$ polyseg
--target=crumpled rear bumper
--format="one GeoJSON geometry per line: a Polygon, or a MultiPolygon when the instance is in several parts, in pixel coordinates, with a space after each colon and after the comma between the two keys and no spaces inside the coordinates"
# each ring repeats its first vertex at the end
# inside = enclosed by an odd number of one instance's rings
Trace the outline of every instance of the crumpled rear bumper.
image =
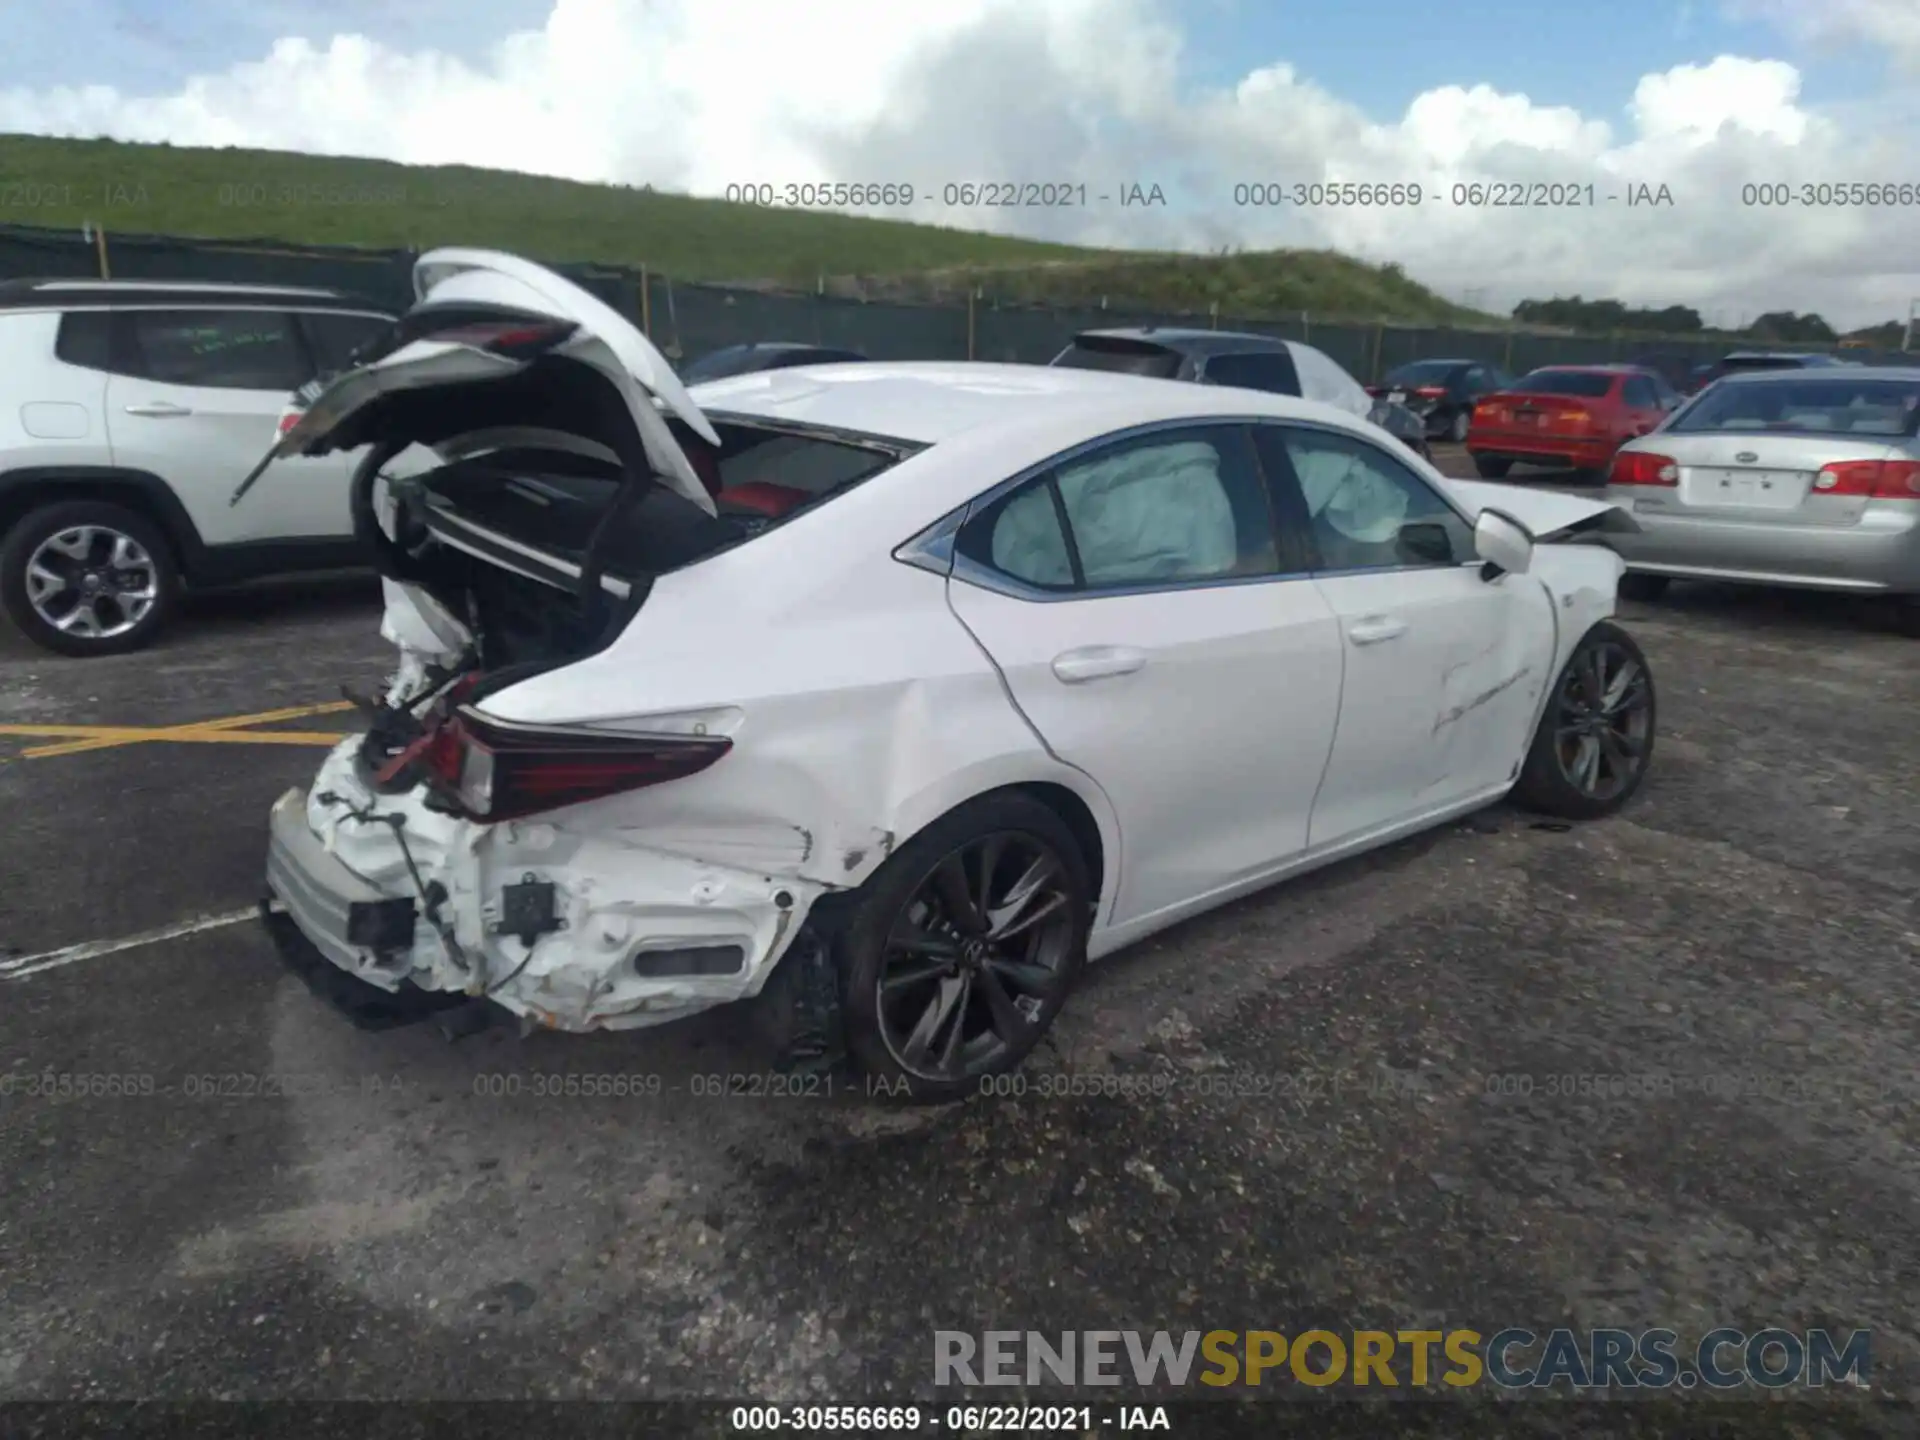
{"type": "Polygon", "coordinates": [[[284,793],[271,812],[266,881],[272,907],[311,952],[349,978],[403,1001],[417,992],[488,1000],[544,1028],[580,1032],[656,1025],[759,993],[821,888],[648,848],[619,834],[571,833],[555,824],[469,826],[415,843],[420,882],[439,895],[430,919],[410,867],[387,865],[377,882],[333,853],[335,844],[364,859],[391,828],[347,815],[355,807],[412,818],[407,801],[354,794],[328,808],[347,783],[340,754],[324,766],[317,797],[299,788],[284,793]],[[529,881],[553,886],[555,926],[532,940],[501,931],[504,888],[529,881]]]}

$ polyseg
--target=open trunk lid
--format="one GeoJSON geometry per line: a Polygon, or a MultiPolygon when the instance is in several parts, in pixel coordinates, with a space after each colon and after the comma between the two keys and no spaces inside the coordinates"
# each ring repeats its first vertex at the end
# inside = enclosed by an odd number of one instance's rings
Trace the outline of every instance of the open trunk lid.
{"type": "Polygon", "coordinates": [[[708,443],[719,444],[714,430],[660,353],[630,322],[579,286],[526,259],[484,249],[444,248],[421,255],[414,268],[415,303],[382,342],[345,372],[314,382],[291,398],[278,441],[233,494],[237,505],[274,460],[374,445],[430,447],[446,459],[472,452],[477,432],[492,427],[495,442],[546,437],[558,449],[586,442],[620,453],[629,426],[638,453],[618,456],[631,472],[644,466],[653,481],[711,514],[712,498],[663,415],[663,409],[708,443]],[[616,398],[625,422],[611,427],[605,414],[582,418],[537,383],[531,372],[557,361],[573,361],[603,378],[616,398]]]}

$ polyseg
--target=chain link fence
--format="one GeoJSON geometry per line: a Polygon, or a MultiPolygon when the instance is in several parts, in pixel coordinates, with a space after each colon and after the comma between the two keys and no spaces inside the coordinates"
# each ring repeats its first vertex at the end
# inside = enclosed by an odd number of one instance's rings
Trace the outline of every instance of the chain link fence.
{"type": "MultiPolygon", "coordinates": [[[[1249,331],[1311,343],[1369,384],[1399,364],[1422,358],[1460,358],[1488,363],[1517,374],[1545,364],[1643,360],[1659,355],[1687,364],[1704,363],[1743,343],[1726,337],[1648,337],[1581,335],[1524,329],[1421,327],[1300,315],[1287,318],[1197,317],[1092,308],[1001,307],[985,295],[963,305],[915,305],[682,282],[636,269],[561,264],[553,267],[642,325],[671,360],[690,360],[714,348],[751,341],[795,341],[854,349],[878,360],[963,359],[1045,364],[1081,330],[1151,324],[1249,331]]],[[[273,241],[216,241],[0,226],[0,277],[204,280],[335,288],[401,309],[410,301],[413,252],[291,245],[273,241]]]]}

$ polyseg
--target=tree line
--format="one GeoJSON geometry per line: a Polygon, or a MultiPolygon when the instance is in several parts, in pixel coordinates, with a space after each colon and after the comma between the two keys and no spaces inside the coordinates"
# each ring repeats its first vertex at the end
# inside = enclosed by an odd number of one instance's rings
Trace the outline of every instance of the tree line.
{"type": "MultiPolygon", "coordinates": [[[[1677,305],[1657,309],[1628,306],[1613,299],[1588,299],[1578,296],[1522,300],[1511,312],[1516,322],[1560,327],[1589,332],[1626,331],[1675,336],[1705,333],[1710,329],[1695,308],[1677,305]]],[[[1782,310],[1762,314],[1735,333],[1767,342],[1831,344],[1844,338],[1864,340],[1885,348],[1896,348],[1903,342],[1906,326],[1897,320],[1843,334],[1835,330],[1820,314],[1782,310]]]]}

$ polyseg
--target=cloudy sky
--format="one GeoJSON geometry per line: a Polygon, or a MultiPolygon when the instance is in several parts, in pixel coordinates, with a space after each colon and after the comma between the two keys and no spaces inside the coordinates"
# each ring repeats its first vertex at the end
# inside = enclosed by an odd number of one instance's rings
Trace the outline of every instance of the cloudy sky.
{"type": "Polygon", "coordinates": [[[1611,0],[1604,6],[1529,0],[937,0],[64,0],[1,0],[0,130],[369,155],[414,162],[459,162],[718,194],[730,183],[891,182],[911,184],[934,203],[880,213],[1127,248],[1324,245],[1402,266],[1447,295],[1497,309],[1527,294],[1609,294],[1640,304],[1692,303],[1720,322],[1775,308],[1816,309],[1846,326],[1904,316],[1920,291],[1920,203],[1874,207],[1745,204],[1747,185],[1920,183],[1920,0],[1611,0]],[[1384,210],[1235,205],[1235,186],[1327,180],[1421,184],[1422,204],[1384,210]],[[1085,184],[1089,203],[1065,209],[971,211],[938,204],[946,184],[1006,179],[1085,184]],[[1595,205],[1552,210],[1451,204],[1454,185],[1512,180],[1595,186],[1595,205]],[[1159,184],[1166,207],[1122,207],[1120,192],[1159,184]],[[1626,195],[1666,185],[1672,206],[1630,207],[1626,195]]]}

